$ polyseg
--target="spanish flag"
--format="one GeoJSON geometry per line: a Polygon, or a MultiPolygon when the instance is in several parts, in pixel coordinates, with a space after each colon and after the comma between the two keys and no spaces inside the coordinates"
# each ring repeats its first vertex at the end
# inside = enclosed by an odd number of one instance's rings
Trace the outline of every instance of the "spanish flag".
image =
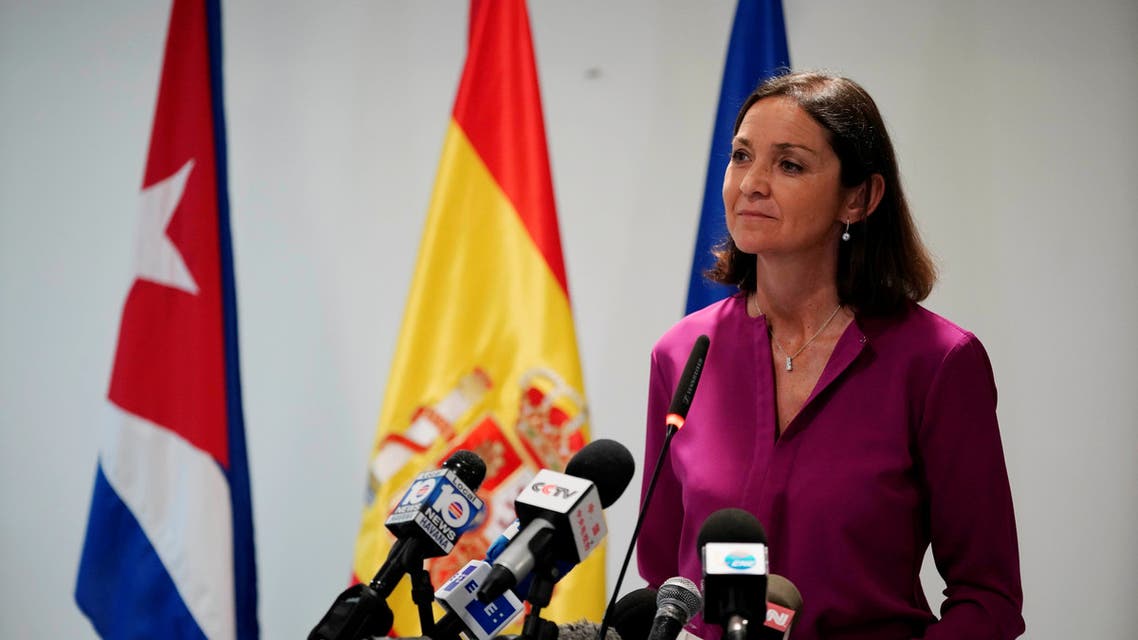
{"type": "MultiPolygon", "coordinates": [[[[448,129],[415,272],[370,459],[368,499],[355,551],[354,578],[367,583],[382,563],[393,540],[383,523],[415,474],[438,467],[456,448],[473,450],[487,462],[487,474],[479,492],[489,505],[481,527],[464,535],[450,555],[426,563],[436,587],[470,559],[484,557],[488,546],[514,519],[513,500],[538,469],[562,470],[570,457],[588,441],[588,417],[561,248],[528,15],[523,0],[474,1],[471,8],[469,49],[448,129]]],[[[599,621],[604,607],[604,548],[595,552],[562,581],[543,617],[562,622],[583,617],[599,621]]],[[[419,624],[406,579],[388,600],[396,614],[392,635],[413,635],[419,624]]]]}

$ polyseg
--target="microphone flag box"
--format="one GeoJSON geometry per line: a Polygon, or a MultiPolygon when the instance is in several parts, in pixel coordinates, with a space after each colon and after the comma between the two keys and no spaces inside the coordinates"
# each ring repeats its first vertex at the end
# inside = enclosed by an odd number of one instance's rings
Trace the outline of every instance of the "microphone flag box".
{"type": "Polygon", "coordinates": [[[766,545],[760,542],[708,542],[701,547],[703,571],[702,581],[704,600],[703,619],[706,623],[724,625],[730,614],[741,615],[758,629],[766,615],[765,600],[767,586],[768,560],[766,545]]]}
{"type": "Polygon", "coordinates": [[[385,522],[386,527],[398,537],[428,537],[438,548],[438,555],[445,555],[451,552],[459,536],[479,524],[479,516],[485,507],[484,502],[462,482],[451,469],[439,469],[423,473],[417,476],[385,522]]]}
{"type": "Polygon", "coordinates": [[[535,517],[556,514],[567,523],[571,530],[578,562],[588,556],[603,539],[607,533],[599,492],[593,483],[584,479],[546,469],[542,469],[515,499],[515,510],[520,520],[527,522],[535,517]]]}
{"type": "Polygon", "coordinates": [[[523,611],[523,605],[516,595],[509,590],[489,603],[481,603],[476,596],[478,590],[491,571],[491,564],[481,560],[472,560],[440,587],[435,593],[435,597],[445,609],[457,615],[467,630],[478,640],[488,640],[498,634],[523,611]]]}
{"type": "Polygon", "coordinates": [[[767,611],[764,626],[780,631],[785,632],[790,629],[795,614],[795,610],[767,601],[767,611]]]}
{"type": "Polygon", "coordinates": [[[750,575],[763,576],[767,575],[768,567],[767,547],[761,543],[710,542],[703,545],[703,575],[750,575]]]}

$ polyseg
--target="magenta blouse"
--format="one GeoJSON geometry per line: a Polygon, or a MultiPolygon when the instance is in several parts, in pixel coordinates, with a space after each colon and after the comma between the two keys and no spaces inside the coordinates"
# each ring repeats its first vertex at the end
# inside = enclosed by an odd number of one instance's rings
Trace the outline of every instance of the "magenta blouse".
{"type": "MultiPolygon", "coordinates": [[[[666,410],[693,342],[700,333],[710,336],[709,354],[686,424],[672,441],[637,545],[640,573],[653,587],[678,574],[700,582],[701,567],[695,540],[706,517],[720,508],[739,507],[754,513],[767,531],[771,572],[790,579],[805,599],[791,634],[797,640],[1006,639],[1024,632],[1017,538],[1010,490],[996,417],[996,391],[990,362],[980,342],[970,333],[915,304],[893,318],[857,317],[842,334],[812,394],[776,441],[775,393],[766,318],[749,318],[744,297],[737,295],[685,317],[661,338],[652,352],[644,478],[646,483],[664,440],[666,410]],[[932,614],[918,577],[929,544],[948,589],[939,620],[932,614]]],[[[707,640],[718,637],[719,627],[705,627],[698,618],[690,629],[707,640]]]]}

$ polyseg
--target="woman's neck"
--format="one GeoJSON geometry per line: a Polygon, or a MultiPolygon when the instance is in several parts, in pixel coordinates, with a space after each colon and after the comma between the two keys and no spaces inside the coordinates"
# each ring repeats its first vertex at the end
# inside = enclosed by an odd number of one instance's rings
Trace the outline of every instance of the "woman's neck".
{"type": "Polygon", "coordinates": [[[780,339],[792,340],[813,334],[840,304],[836,284],[836,265],[832,268],[819,268],[816,262],[812,265],[805,265],[801,260],[794,264],[756,256],[756,290],[750,297],[750,313],[760,312],[766,316],[768,324],[777,328],[780,339]]]}

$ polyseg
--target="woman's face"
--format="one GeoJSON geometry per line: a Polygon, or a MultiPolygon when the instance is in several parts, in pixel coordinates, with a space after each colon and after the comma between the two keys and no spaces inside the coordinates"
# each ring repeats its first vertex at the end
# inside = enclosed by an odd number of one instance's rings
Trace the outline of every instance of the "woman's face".
{"type": "Polygon", "coordinates": [[[836,251],[840,226],[848,214],[844,206],[849,198],[849,190],[842,188],[840,181],[840,162],[830,145],[827,132],[791,99],[780,97],[759,100],[747,111],[733,140],[731,157],[724,176],[723,193],[727,227],[737,247],[745,253],[786,254],[836,251]]]}

